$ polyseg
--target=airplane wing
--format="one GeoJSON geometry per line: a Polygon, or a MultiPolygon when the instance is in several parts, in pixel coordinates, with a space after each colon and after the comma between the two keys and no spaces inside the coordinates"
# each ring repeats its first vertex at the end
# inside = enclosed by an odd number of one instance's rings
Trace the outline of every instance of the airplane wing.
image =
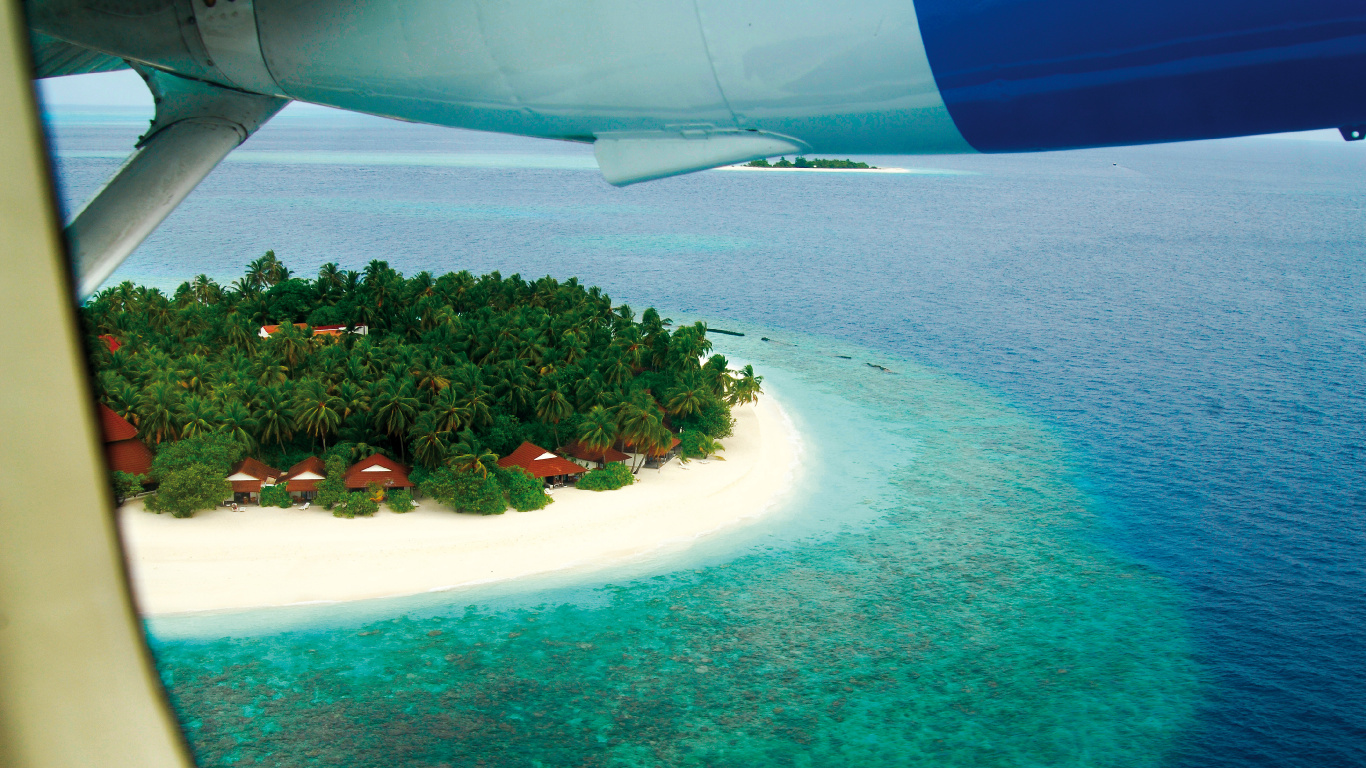
{"type": "Polygon", "coordinates": [[[37,32],[31,32],[30,42],[34,63],[35,78],[40,79],[73,75],[116,71],[130,68],[125,60],[66,42],[37,32]]]}

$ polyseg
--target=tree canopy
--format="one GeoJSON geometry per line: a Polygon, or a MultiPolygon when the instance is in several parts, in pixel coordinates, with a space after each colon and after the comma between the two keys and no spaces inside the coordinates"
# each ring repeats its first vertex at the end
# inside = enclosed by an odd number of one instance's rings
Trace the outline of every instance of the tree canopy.
{"type": "Polygon", "coordinates": [[[127,282],[98,293],[82,309],[100,399],[132,423],[157,454],[153,475],[199,466],[220,469],[246,454],[283,469],[312,453],[328,459],[329,470],[378,452],[432,471],[443,469],[478,475],[481,483],[461,490],[463,501],[478,507],[494,459],[526,440],[552,450],[577,439],[595,448],[620,443],[651,451],[668,445],[671,429],[689,428],[719,439],[730,433],[730,405],[757,395],[759,377],[731,373],[723,356],[713,354],[702,322],[677,328],[651,308],[640,315],[579,281],[462,272],[406,277],[378,259],[357,273],[326,263],[312,280],[292,274],[272,252],[252,262],[243,277],[225,286],[202,274],[170,294],[127,282]],[[368,328],[368,333],[314,333],[314,323],[368,328]],[[109,333],[122,343],[115,353],[97,337],[109,333]],[[281,326],[263,339],[263,325],[281,326]]]}

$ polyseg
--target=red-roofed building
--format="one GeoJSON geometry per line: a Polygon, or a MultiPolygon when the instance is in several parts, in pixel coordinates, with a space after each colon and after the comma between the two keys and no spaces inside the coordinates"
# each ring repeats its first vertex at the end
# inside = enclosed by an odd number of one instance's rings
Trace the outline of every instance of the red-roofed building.
{"type": "Polygon", "coordinates": [[[497,465],[502,468],[519,467],[536,478],[545,480],[552,484],[563,483],[574,477],[587,471],[584,467],[528,442],[523,442],[513,453],[498,460],[497,465]]]}
{"type": "Polygon", "coordinates": [[[280,470],[272,468],[253,458],[247,458],[240,461],[231,468],[228,478],[232,486],[234,503],[252,503],[259,502],[259,495],[263,485],[274,485],[283,474],[280,470]]]}
{"type": "MultiPolygon", "coordinates": [[[[322,325],[314,327],[312,336],[326,335],[340,336],[346,332],[347,325],[322,325]]],[[[259,329],[258,334],[261,338],[267,338],[279,329],[280,325],[264,325],[259,329]]],[[[368,335],[368,325],[361,324],[353,326],[352,333],[359,335],[368,335]]],[[[296,328],[303,329],[307,327],[307,323],[294,323],[296,328]]]]}
{"type": "Polygon", "coordinates": [[[110,334],[103,334],[97,337],[104,341],[111,353],[116,352],[121,348],[122,344],[117,338],[110,334]]]}
{"type": "Polygon", "coordinates": [[[286,489],[295,500],[309,501],[316,497],[317,483],[324,479],[326,475],[326,468],[324,463],[321,459],[311,456],[299,462],[286,472],[280,481],[286,483],[286,489]]]}
{"type": "Polygon", "coordinates": [[[106,457],[110,470],[126,472],[133,475],[144,476],[150,471],[152,460],[152,453],[138,437],[137,429],[131,424],[103,403],[99,403],[98,407],[106,457]]]}
{"type": "Polygon", "coordinates": [[[579,441],[575,441],[560,448],[560,452],[572,459],[582,463],[586,466],[590,464],[604,466],[609,463],[628,462],[630,456],[609,446],[603,451],[591,451],[579,441]]]}
{"type": "Polygon", "coordinates": [[[377,453],[349,467],[344,477],[347,488],[353,490],[365,490],[372,481],[385,489],[413,488],[414,484],[408,478],[409,468],[381,454],[377,453]]]}
{"type": "MultiPolygon", "coordinates": [[[[677,455],[681,442],[677,436],[672,436],[668,446],[647,450],[645,456],[644,467],[653,468],[661,467],[677,455]]],[[[622,446],[630,450],[633,446],[629,441],[622,446]]]]}

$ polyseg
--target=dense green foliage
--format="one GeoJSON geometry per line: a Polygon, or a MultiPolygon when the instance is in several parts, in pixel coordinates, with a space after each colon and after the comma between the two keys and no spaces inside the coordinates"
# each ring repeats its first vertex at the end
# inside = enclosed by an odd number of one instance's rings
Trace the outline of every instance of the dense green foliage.
{"type": "Polygon", "coordinates": [[[214,508],[232,495],[231,484],[225,477],[226,473],[206,464],[195,463],[166,473],[161,479],[157,493],[146,498],[146,509],[153,512],[169,512],[176,517],[191,517],[196,511],[214,508]]]}
{"type": "MultiPolygon", "coordinates": [[[[380,452],[432,471],[445,468],[483,477],[495,457],[509,453],[525,440],[550,450],[575,438],[656,450],[671,441],[670,423],[723,438],[730,430],[729,406],[758,388],[759,377],[736,375],[719,354],[702,361],[712,348],[701,323],[668,330],[669,322],[650,308],[637,321],[629,306],[614,307],[608,297],[577,282],[453,273],[434,278],[425,272],[407,279],[381,261],[372,261],[363,272],[349,272],[327,263],[312,281],[295,277],[269,252],[229,287],[202,275],[182,285],[172,296],[127,282],[99,293],[82,308],[100,399],[137,427],[165,471],[194,464],[218,467],[249,454],[275,467],[287,467],[311,453],[323,456],[330,469],[317,503],[336,506],[344,493],[332,476],[350,463],[380,452]],[[368,325],[369,334],[314,334],[295,323],[368,325]],[[96,335],[114,335],[124,346],[112,354],[96,335]],[[283,324],[266,339],[257,333],[264,324],[283,324]]],[[[490,509],[496,494],[484,490],[460,497],[466,508],[490,509]]]]}
{"type": "Polygon", "coordinates": [[[326,508],[331,509],[342,501],[347,491],[344,481],[344,476],[347,466],[345,459],[339,455],[331,455],[326,461],[325,479],[316,483],[316,494],[313,502],[326,508]]]}
{"type": "Polygon", "coordinates": [[[848,160],[813,158],[809,160],[799,155],[794,161],[789,161],[784,157],[775,163],[771,164],[764,158],[747,163],[746,167],[767,168],[822,168],[845,169],[876,169],[876,166],[871,166],[865,163],[848,160]]]}
{"type": "Polygon", "coordinates": [[[197,464],[210,467],[226,476],[232,465],[243,457],[245,450],[226,434],[219,432],[192,436],[161,446],[153,459],[151,475],[162,483],[168,474],[197,464]]]}
{"type": "Polygon", "coordinates": [[[598,491],[613,490],[632,484],[635,479],[629,467],[624,463],[610,463],[604,468],[592,470],[581,477],[576,484],[579,489],[598,491]]]}
{"type": "Polygon", "coordinates": [[[114,471],[111,475],[111,484],[117,504],[122,504],[125,500],[142,492],[143,488],[140,477],[126,472],[114,471]]]}
{"type": "Polygon", "coordinates": [[[679,437],[681,442],[680,446],[681,454],[684,458],[706,458],[724,448],[717,440],[700,431],[688,429],[682,432],[679,437]]]}
{"type": "Polygon", "coordinates": [[[544,492],[544,483],[519,467],[511,468],[495,468],[495,474],[507,500],[507,504],[515,510],[524,512],[542,509],[554,500],[544,492]]]}
{"type": "Polygon", "coordinates": [[[420,488],[422,493],[457,511],[486,515],[504,513],[509,505],[503,489],[495,474],[442,467],[428,474],[423,479],[420,488]]]}
{"type": "Polygon", "coordinates": [[[213,508],[232,496],[231,484],[225,479],[232,465],[242,457],[244,449],[227,435],[220,432],[210,433],[206,432],[188,436],[181,440],[162,446],[153,459],[151,475],[159,484],[157,493],[147,498],[146,509],[156,512],[170,512],[177,517],[190,517],[196,511],[213,508]]]}
{"type": "Polygon", "coordinates": [[[356,491],[346,495],[341,503],[334,508],[333,512],[334,516],[350,518],[358,517],[366,517],[374,515],[379,510],[379,503],[367,492],[356,491]]]}
{"type": "Polygon", "coordinates": [[[411,493],[406,489],[399,489],[387,492],[385,502],[390,509],[396,513],[404,513],[412,511],[415,505],[411,493]]]}
{"type": "Polygon", "coordinates": [[[283,508],[288,508],[292,506],[293,502],[292,498],[288,492],[285,484],[279,484],[275,485],[263,485],[260,492],[259,499],[259,505],[262,507],[273,506],[283,508]]]}

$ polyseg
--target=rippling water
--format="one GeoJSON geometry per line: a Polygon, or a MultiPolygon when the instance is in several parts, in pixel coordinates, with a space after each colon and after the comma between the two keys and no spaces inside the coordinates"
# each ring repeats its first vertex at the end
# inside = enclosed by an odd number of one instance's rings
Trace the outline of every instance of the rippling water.
{"type": "MultiPolygon", "coordinates": [[[[204,763],[345,764],[682,765],[1348,765],[1366,762],[1366,625],[1363,334],[1363,153],[1360,145],[1266,139],[1016,157],[859,158],[942,173],[887,175],[710,172],[616,191],[598,179],[586,148],[344,118],[285,114],[218,171],[116,275],[169,286],[202,271],[227,278],[268,247],[302,274],[333,258],[352,268],[382,257],[400,269],[575,275],[640,308],[648,304],[751,334],[716,339],[721,352],[755,362],[807,435],[809,472],[778,514],[734,536],[629,569],[343,608],[152,624],[162,668],[204,763]]],[[[64,196],[77,203],[97,187],[139,128],[122,116],[56,120],[64,196]]]]}

